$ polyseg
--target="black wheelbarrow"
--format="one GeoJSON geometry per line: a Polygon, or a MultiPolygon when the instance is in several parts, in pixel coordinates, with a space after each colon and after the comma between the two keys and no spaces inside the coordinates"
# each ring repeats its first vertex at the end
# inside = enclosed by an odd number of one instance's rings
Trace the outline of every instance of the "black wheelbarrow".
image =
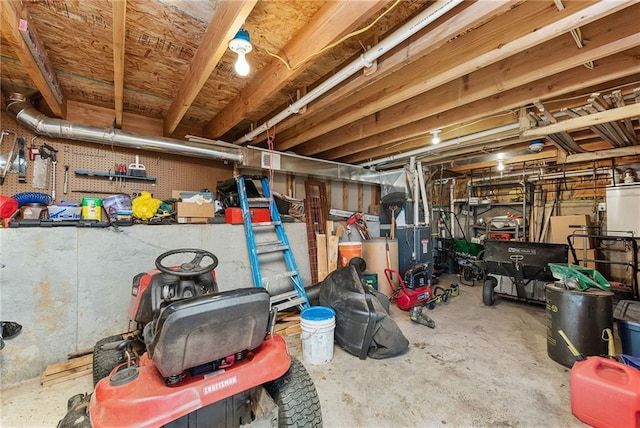
{"type": "Polygon", "coordinates": [[[490,306],[495,303],[495,296],[499,295],[519,300],[536,303],[545,303],[545,285],[555,280],[548,263],[565,263],[568,258],[568,245],[497,240],[486,240],[485,244],[483,261],[479,262],[483,267],[486,278],[483,285],[483,304],[490,306]]]}

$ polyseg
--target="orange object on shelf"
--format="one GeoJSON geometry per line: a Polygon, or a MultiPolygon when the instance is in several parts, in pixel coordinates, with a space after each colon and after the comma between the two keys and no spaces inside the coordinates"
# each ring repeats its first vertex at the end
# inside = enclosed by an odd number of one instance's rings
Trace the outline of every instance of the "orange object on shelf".
{"type": "MultiPolygon", "coordinates": [[[[234,208],[230,207],[225,209],[225,223],[230,224],[242,224],[243,222],[242,212],[241,208],[234,208]]],[[[271,221],[270,211],[266,208],[250,208],[251,217],[252,223],[265,222],[271,221]]]]}
{"type": "Polygon", "coordinates": [[[509,233],[503,233],[495,232],[491,232],[489,236],[490,239],[501,240],[510,240],[511,238],[511,234],[509,233]]]}

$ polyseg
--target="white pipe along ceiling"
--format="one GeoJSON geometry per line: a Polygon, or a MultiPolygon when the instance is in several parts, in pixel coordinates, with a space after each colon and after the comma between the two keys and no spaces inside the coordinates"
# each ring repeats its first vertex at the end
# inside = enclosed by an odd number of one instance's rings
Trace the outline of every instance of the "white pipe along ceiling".
{"type": "Polygon", "coordinates": [[[251,132],[238,139],[233,143],[242,144],[252,141],[256,137],[295,113],[339,84],[357,72],[366,67],[370,67],[374,61],[422,29],[435,20],[463,2],[463,0],[440,0],[409,21],[382,41],[368,50],[355,60],[301,98],[251,132]]]}

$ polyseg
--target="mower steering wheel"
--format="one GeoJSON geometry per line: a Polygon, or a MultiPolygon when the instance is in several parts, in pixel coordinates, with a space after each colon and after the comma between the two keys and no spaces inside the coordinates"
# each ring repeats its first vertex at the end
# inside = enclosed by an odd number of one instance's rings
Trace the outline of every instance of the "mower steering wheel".
{"type": "Polygon", "coordinates": [[[217,267],[218,263],[217,257],[211,252],[199,249],[174,249],[166,252],[157,257],[155,261],[156,268],[161,272],[183,278],[188,277],[195,277],[209,272],[217,267]],[[195,257],[189,262],[183,263],[179,266],[173,267],[168,267],[162,264],[164,259],[172,255],[185,253],[194,253],[195,257]],[[211,259],[212,263],[203,267],[200,265],[205,256],[211,259]]]}

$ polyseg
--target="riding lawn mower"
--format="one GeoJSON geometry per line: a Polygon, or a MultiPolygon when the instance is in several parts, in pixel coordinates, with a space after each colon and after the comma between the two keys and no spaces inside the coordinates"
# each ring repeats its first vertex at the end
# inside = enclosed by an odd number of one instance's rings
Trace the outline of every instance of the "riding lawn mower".
{"type": "Polygon", "coordinates": [[[94,393],[78,394],[69,399],[67,413],[57,427],[235,427],[239,426],[284,427],[313,427],[322,425],[319,399],[313,382],[305,368],[295,357],[290,357],[284,338],[272,332],[276,314],[270,307],[270,296],[265,288],[244,288],[219,292],[214,270],[218,264],[217,256],[207,251],[196,249],[179,249],[165,252],[155,260],[156,269],[136,275],[133,280],[129,310],[129,333],[107,337],[97,342],[94,351],[94,393]],[[164,264],[169,257],[182,258],[187,254],[195,254],[190,261],[175,265],[164,264]],[[211,261],[204,266],[203,260],[211,261]]]}

